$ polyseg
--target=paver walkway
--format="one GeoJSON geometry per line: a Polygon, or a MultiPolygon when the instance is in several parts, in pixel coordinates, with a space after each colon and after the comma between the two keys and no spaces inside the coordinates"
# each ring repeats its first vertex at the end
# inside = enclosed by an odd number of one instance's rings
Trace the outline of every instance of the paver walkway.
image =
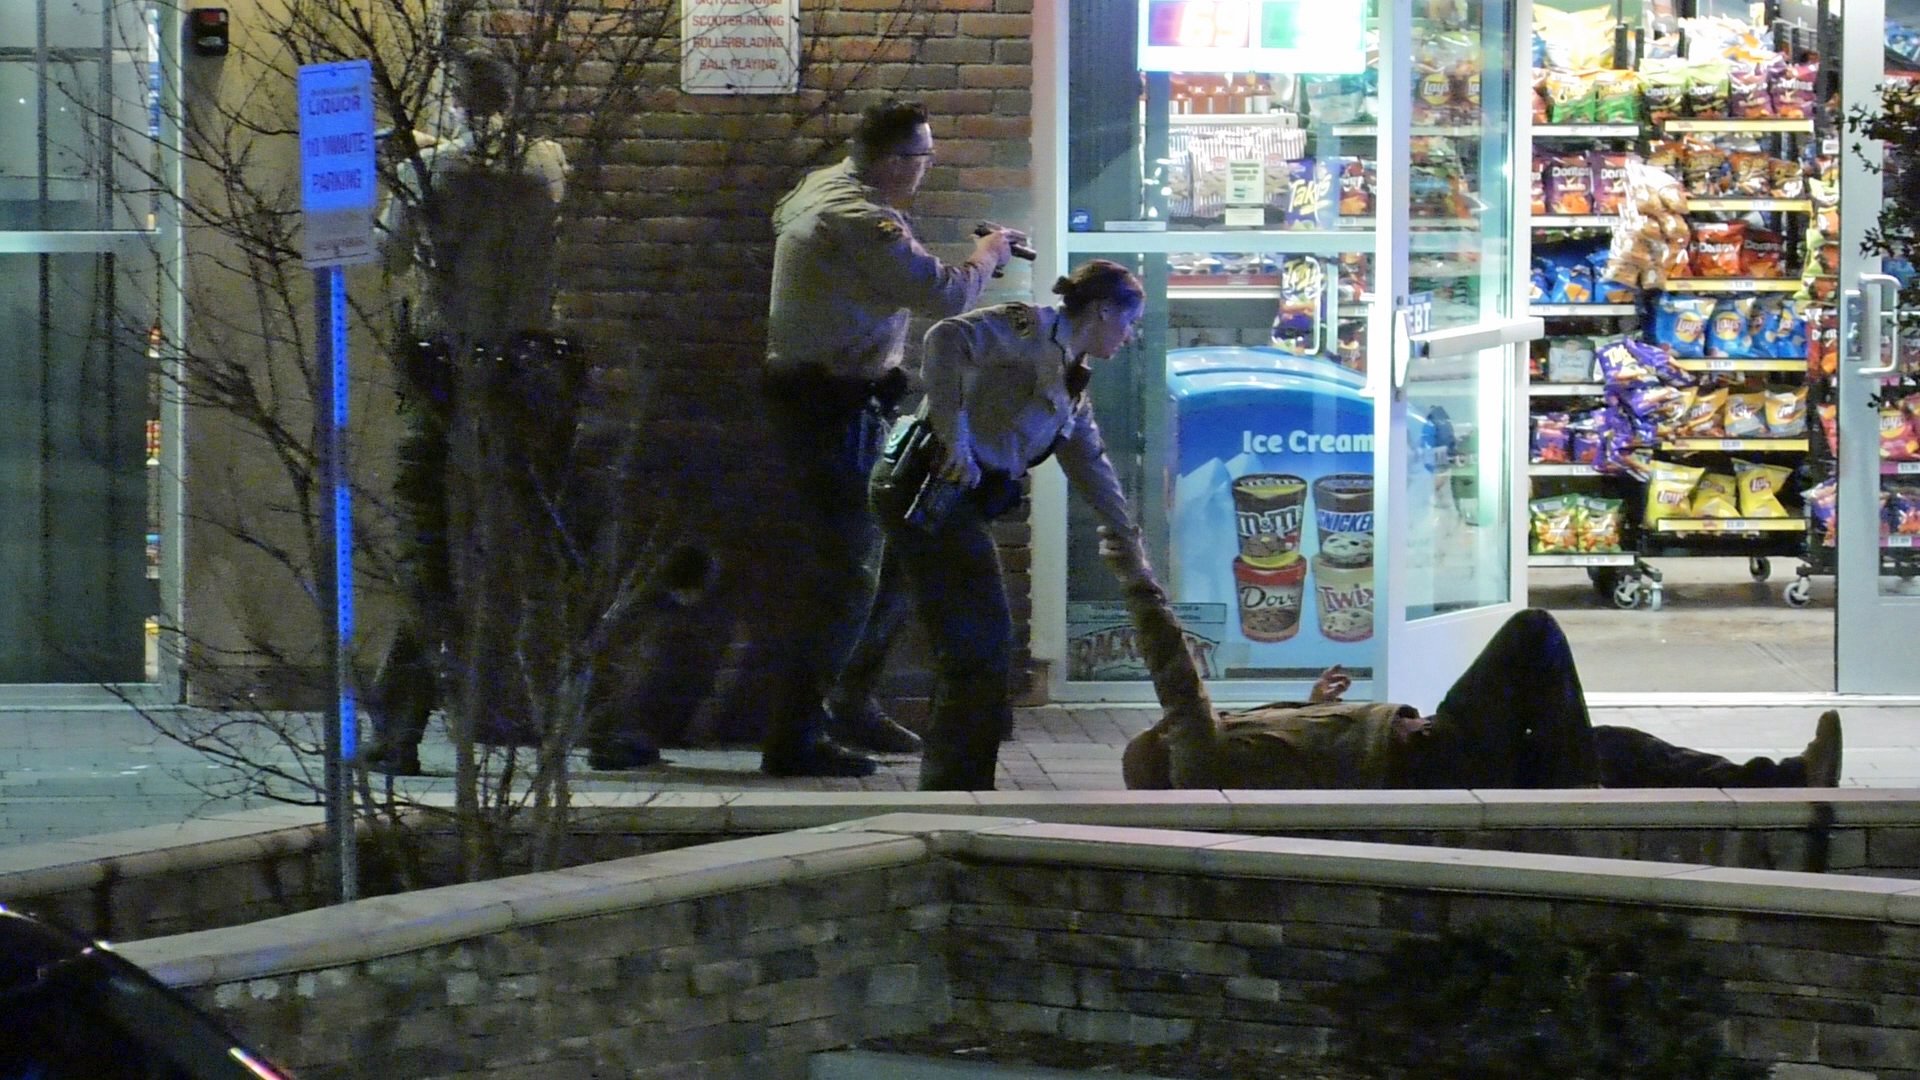
{"type": "MultiPolygon", "coordinates": [[[[236,809],[261,803],[228,795],[234,773],[158,736],[147,719],[129,710],[0,711],[0,847],[177,821],[214,809],[236,809]]],[[[1121,788],[1119,760],[1125,741],[1158,717],[1151,707],[1048,706],[1020,710],[1014,739],[1002,748],[998,787],[1025,790],[1110,790],[1121,788]]],[[[628,773],[579,773],[582,790],[912,790],[918,777],[918,758],[890,758],[876,775],[861,780],[773,779],[759,774],[757,750],[668,750],[669,765],[628,773]]],[[[1811,735],[1816,710],[1807,707],[1595,708],[1594,722],[1634,725],[1669,740],[1739,758],[1797,752],[1811,735]]],[[[1859,705],[1842,708],[1847,740],[1843,785],[1882,788],[1920,788],[1920,706],[1859,705]]],[[[452,753],[435,732],[422,750],[429,770],[451,773],[452,753]]],[[[263,755],[293,768],[316,765],[277,748],[263,755]]],[[[451,786],[444,775],[407,782],[428,790],[451,786]]]]}

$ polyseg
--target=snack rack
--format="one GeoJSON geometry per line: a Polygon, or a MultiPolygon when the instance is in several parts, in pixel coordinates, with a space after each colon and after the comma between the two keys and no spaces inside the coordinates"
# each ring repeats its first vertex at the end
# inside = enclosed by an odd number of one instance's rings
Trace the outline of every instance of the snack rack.
{"type": "MultiPolygon", "coordinates": [[[[1806,523],[1795,509],[1785,518],[1666,518],[1646,526],[1644,483],[1576,462],[1541,461],[1537,453],[1529,471],[1536,488],[1600,494],[1623,501],[1625,524],[1619,552],[1536,553],[1529,556],[1529,567],[1585,567],[1597,591],[1621,608],[1662,606],[1662,576],[1649,560],[1679,557],[1745,557],[1755,581],[1770,577],[1773,557],[1801,557],[1813,549],[1806,523]]],[[[1645,139],[1736,136],[1765,140],[1776,158],[1795,159],[1795,139],[1814,135],[1815,120],[1798,116],[1743,118],[1711,116],[1671,116],[1656,120],[1535,123],[1535,149],[1555,155],[1584,146],[1617,161],[1618,150],[1643,147],[1645,139]]],[[[1799,251],[1816,205],[1805,190],[1690,195],[1686,215],[1764,215],[1789,252],[1799,251]]],[[[1726,471],[1728,454],[1800,469],[1808,457],[1809,438],[1711,438],[1663,438],[1653,450],[1657,458],[1726,471]]],[[[1599,335],[1599,340],[1654,325],[1655,296],[1643,294],[1636,303],[1564,303],[1553,295],[1532,306],[1556,334],[1599,335]]],[[[1737,356],[1677,360],[1674,366],[1699,374],[1761,379],[1778,390],[1780,378],[1803,379],[1809,366],[1804,358],[1737,356]]],[[[1685,297],[1805,293],[1807,283],[1796,277],[1673,278],[1663,291],[1685,297]]],[[[1614,213],[1575,213],[1550,202],[1533,220],[1537,245],[1542,232],[1578,237],[1586,230],[1611,229],[1614,213]]],[[[1597,378],[1578,383],[1534,380],[1529,396],[1550,408],[1600,403],[1607,387],[1597,378]]],[[[1807,594],[1803,580],[1789,585],[1788,603],[1807,594]]]]}

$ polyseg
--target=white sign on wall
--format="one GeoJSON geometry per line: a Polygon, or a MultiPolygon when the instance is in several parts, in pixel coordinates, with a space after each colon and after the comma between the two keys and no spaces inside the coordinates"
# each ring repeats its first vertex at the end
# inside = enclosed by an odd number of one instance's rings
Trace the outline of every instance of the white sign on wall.
{"type": "Polygon", "coordinates": [[[682,90],[693,94],[788,94],[798,90],[799,44],[799,0],[681,0],[682,90]]]}

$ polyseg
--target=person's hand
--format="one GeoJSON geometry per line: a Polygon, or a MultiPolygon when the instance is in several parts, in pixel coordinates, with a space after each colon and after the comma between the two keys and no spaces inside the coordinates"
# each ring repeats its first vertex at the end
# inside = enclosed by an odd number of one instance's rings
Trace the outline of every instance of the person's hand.
{"type": "Polygon", "coordinates": [[[993,259],[995,271],[1004,269],[1012,258],[1011,249],[1015,239],[1024,239],[1024,235],[1005,228],[991,228],[975,238],[975,253],[986,253],[993,259]]]}
{"type": "Polygon", "coordinates": [[[970,489],[977,486],[981,479],[981,470],[972,453],[970,446],[958,446],[947,449],[941,467],[940,474],[943,479],[970,489]]]}
{"type": "Polygon", "coordinates": [[[1337,664],[1323,671],[1309,693],[1308,702],[1313,703],[1323,703],[1338,702],[1351,687],[1352,679],[1346,674],[1341,666],[1337,664]]]}
{"type": "Polygon", "coordinates": [[[1159,595],[1162,591],[1146,555],[1143,542],[1137,530],[1126,533],[1104,525],[1099,527],[1099,554],[1122,584],[1129,588],[1141,588],[1159,595]]]}

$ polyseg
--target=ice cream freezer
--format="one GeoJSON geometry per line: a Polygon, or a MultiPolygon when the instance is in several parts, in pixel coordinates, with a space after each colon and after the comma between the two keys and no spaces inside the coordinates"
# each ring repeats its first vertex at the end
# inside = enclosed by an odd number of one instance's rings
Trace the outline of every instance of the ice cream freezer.
{"type": "Polygon", "coordinates": [[[1190,628],[1213,643],[1213,667],[1223,677],[1286,678],[1309,676],[1335,663],[1364,675],[1373,663],[1373,402],[1365,391],[1365,377],[1326,359],[1296,356],[1278,349],[1233,347],[1174,350],[1168,354],[1167,378],[1173,439],[1167,473],[1169,536],[1168,574],[1172,600],[1211,615],[1211,624],[1190,628]]]}

